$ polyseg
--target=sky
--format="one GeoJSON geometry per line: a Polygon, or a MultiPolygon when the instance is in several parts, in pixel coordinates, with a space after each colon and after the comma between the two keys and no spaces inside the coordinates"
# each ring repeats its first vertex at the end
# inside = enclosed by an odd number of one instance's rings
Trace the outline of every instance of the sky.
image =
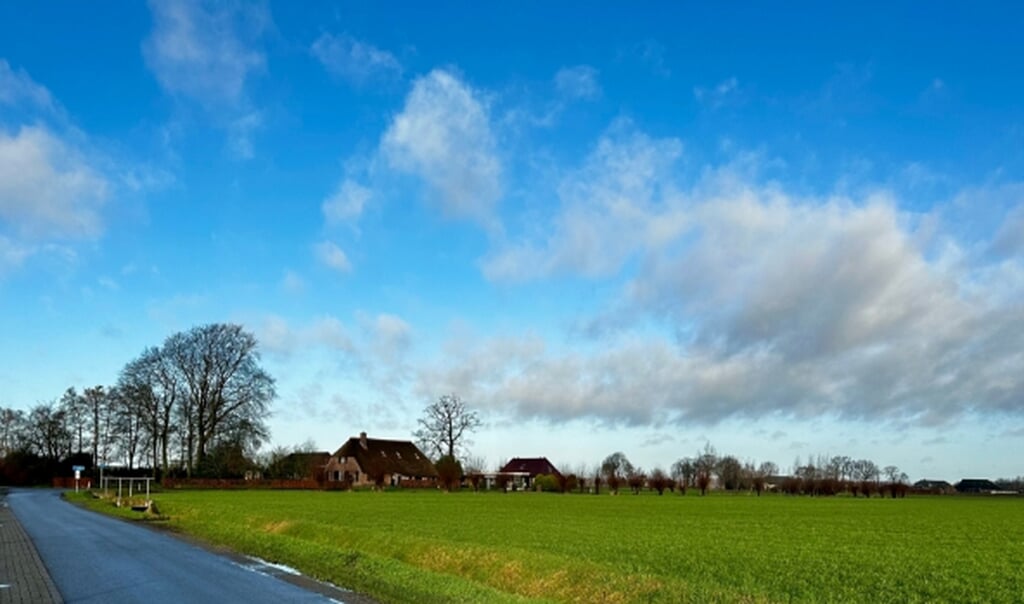
{"type": "Polygon", "coordinates": [[[115,383],[123,365],[176,331],[211,322],[239,322],[259,338],[262,364],[277,381],[270,444],[291,446],[308,440],[332,452],[351,435],[409,439],[423,408],[443,394],[456,392],[484,421],[468,449],[493,468],[512,456],[545,456],[566,470],[591,467],[616,450],[649,470],[712,446],[745,461],[774,461],[784,470],[808,456],[845,455],[898,466],[914,480],[1024,475],[1024,78],[1023,8],[1010,3],[870,3],[849,7],[647,3],[642,8],[540,3],[217,3],[165,2],[4,2],[0,9],[0,405],[24,409],[59,397],[66,388],[115,383]]]}

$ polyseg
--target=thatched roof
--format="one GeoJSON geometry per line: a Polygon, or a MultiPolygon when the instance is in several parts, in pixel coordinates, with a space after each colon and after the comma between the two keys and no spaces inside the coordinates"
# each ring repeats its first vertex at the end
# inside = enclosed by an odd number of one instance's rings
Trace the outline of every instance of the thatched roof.
{"type": "Polygon", "coordinates": [[[333,455],[337,457],[353,457],[365,473],[372,475],[397,474],[413,477],[437,477],[437,472],[432,462],[410,441],[390,440],[368,438],[363,434],[359,437],[352,437],[333,455]]]}

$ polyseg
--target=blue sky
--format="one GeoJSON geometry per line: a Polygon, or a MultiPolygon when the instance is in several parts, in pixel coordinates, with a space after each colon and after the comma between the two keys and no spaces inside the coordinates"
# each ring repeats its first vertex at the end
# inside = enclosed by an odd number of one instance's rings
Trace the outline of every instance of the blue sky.
{"type": "Polygon", "coordinates": [[[643,467],[666,466],[711,442],[722,452],[788,467],[798,455],[843,454],[898,465],[914,478],[1020,475],[1024,448],[1024,106],[1024,48],[1016,6],[882,4],[846,9],[649,5],[642,10],[540,5],[213,4],[169,1],[149,3],[5,3],[0,13],[0,405],[25,408],[58,397],[66,387],[114,383],[123,364],[175,331],[211,321],[241,322],[260,338],[264,363],[279,383],[271,426],[275,444],[312,441],[331,451],[352,434],[407,437],[424,405],[448,391],[460,394],[486,421],[470,449],[493,466],[509,457],[542,455],[573,469],[620,449],[643,467]]]}

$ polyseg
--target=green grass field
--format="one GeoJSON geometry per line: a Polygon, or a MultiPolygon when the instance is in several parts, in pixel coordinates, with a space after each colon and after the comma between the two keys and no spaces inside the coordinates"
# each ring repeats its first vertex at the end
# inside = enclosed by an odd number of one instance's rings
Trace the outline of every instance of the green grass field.
{"type": "Polygon", "coordinates": [[[902,500],[767,496],[587,495],[407,492],[184,491],[161,493],[156,500],[171,527],[210,542],[295,567],[309,575],[392,602],[486,602],[539,600],[569,602],[776,602],[803,601],[868,602],[1024,602],[1024,498],[913,497],[902,500]]]}

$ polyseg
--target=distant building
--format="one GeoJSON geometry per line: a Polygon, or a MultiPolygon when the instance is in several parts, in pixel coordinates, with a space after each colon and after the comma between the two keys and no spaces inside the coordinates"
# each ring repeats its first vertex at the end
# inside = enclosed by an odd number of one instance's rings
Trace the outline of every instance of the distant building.
{"type": "Polygon", "coordinates": [[[498,473],[512,475],[518,478],[518,482],[522,482],[516,486],[528,489],[532,487],[533,481],[540,475],[562,476],[558,470],[546,457],[532,458],[513,458],[500,469],[498,473]]]}
{"type": "Polygon", "coordinates": [[[392,486],[433,484],[438,475],[433,463],[411,441],[377,439],[369,438],[364,431],[360,436],[351,438],[330,456],[325,468],[327,483],[346,483],[352,486],[368,486],[373,485],[392,486]]]}
{"type": "Polygon", "coordinates": [[[989,480],[985,479],[963,479],[954,486],[958,493],[990,493],[999,492],[1000,488],[996,484],[989,480]]]}
{"type": "Polygon", "coordinates": [[[784,483],[789,480],[793,480],[793,477],[784,475],[769,475],[764,478],[765,489],[770,491],[781,490],[784,483]]]}
{"type": "Polygon", "coordinates": [[[941,494],[951,493],[955,491],[954,487],[949,482],[942,480],[935,480],[923,479],[914,483],[912,486],[915,490],[924,491],[941,494]]]}

